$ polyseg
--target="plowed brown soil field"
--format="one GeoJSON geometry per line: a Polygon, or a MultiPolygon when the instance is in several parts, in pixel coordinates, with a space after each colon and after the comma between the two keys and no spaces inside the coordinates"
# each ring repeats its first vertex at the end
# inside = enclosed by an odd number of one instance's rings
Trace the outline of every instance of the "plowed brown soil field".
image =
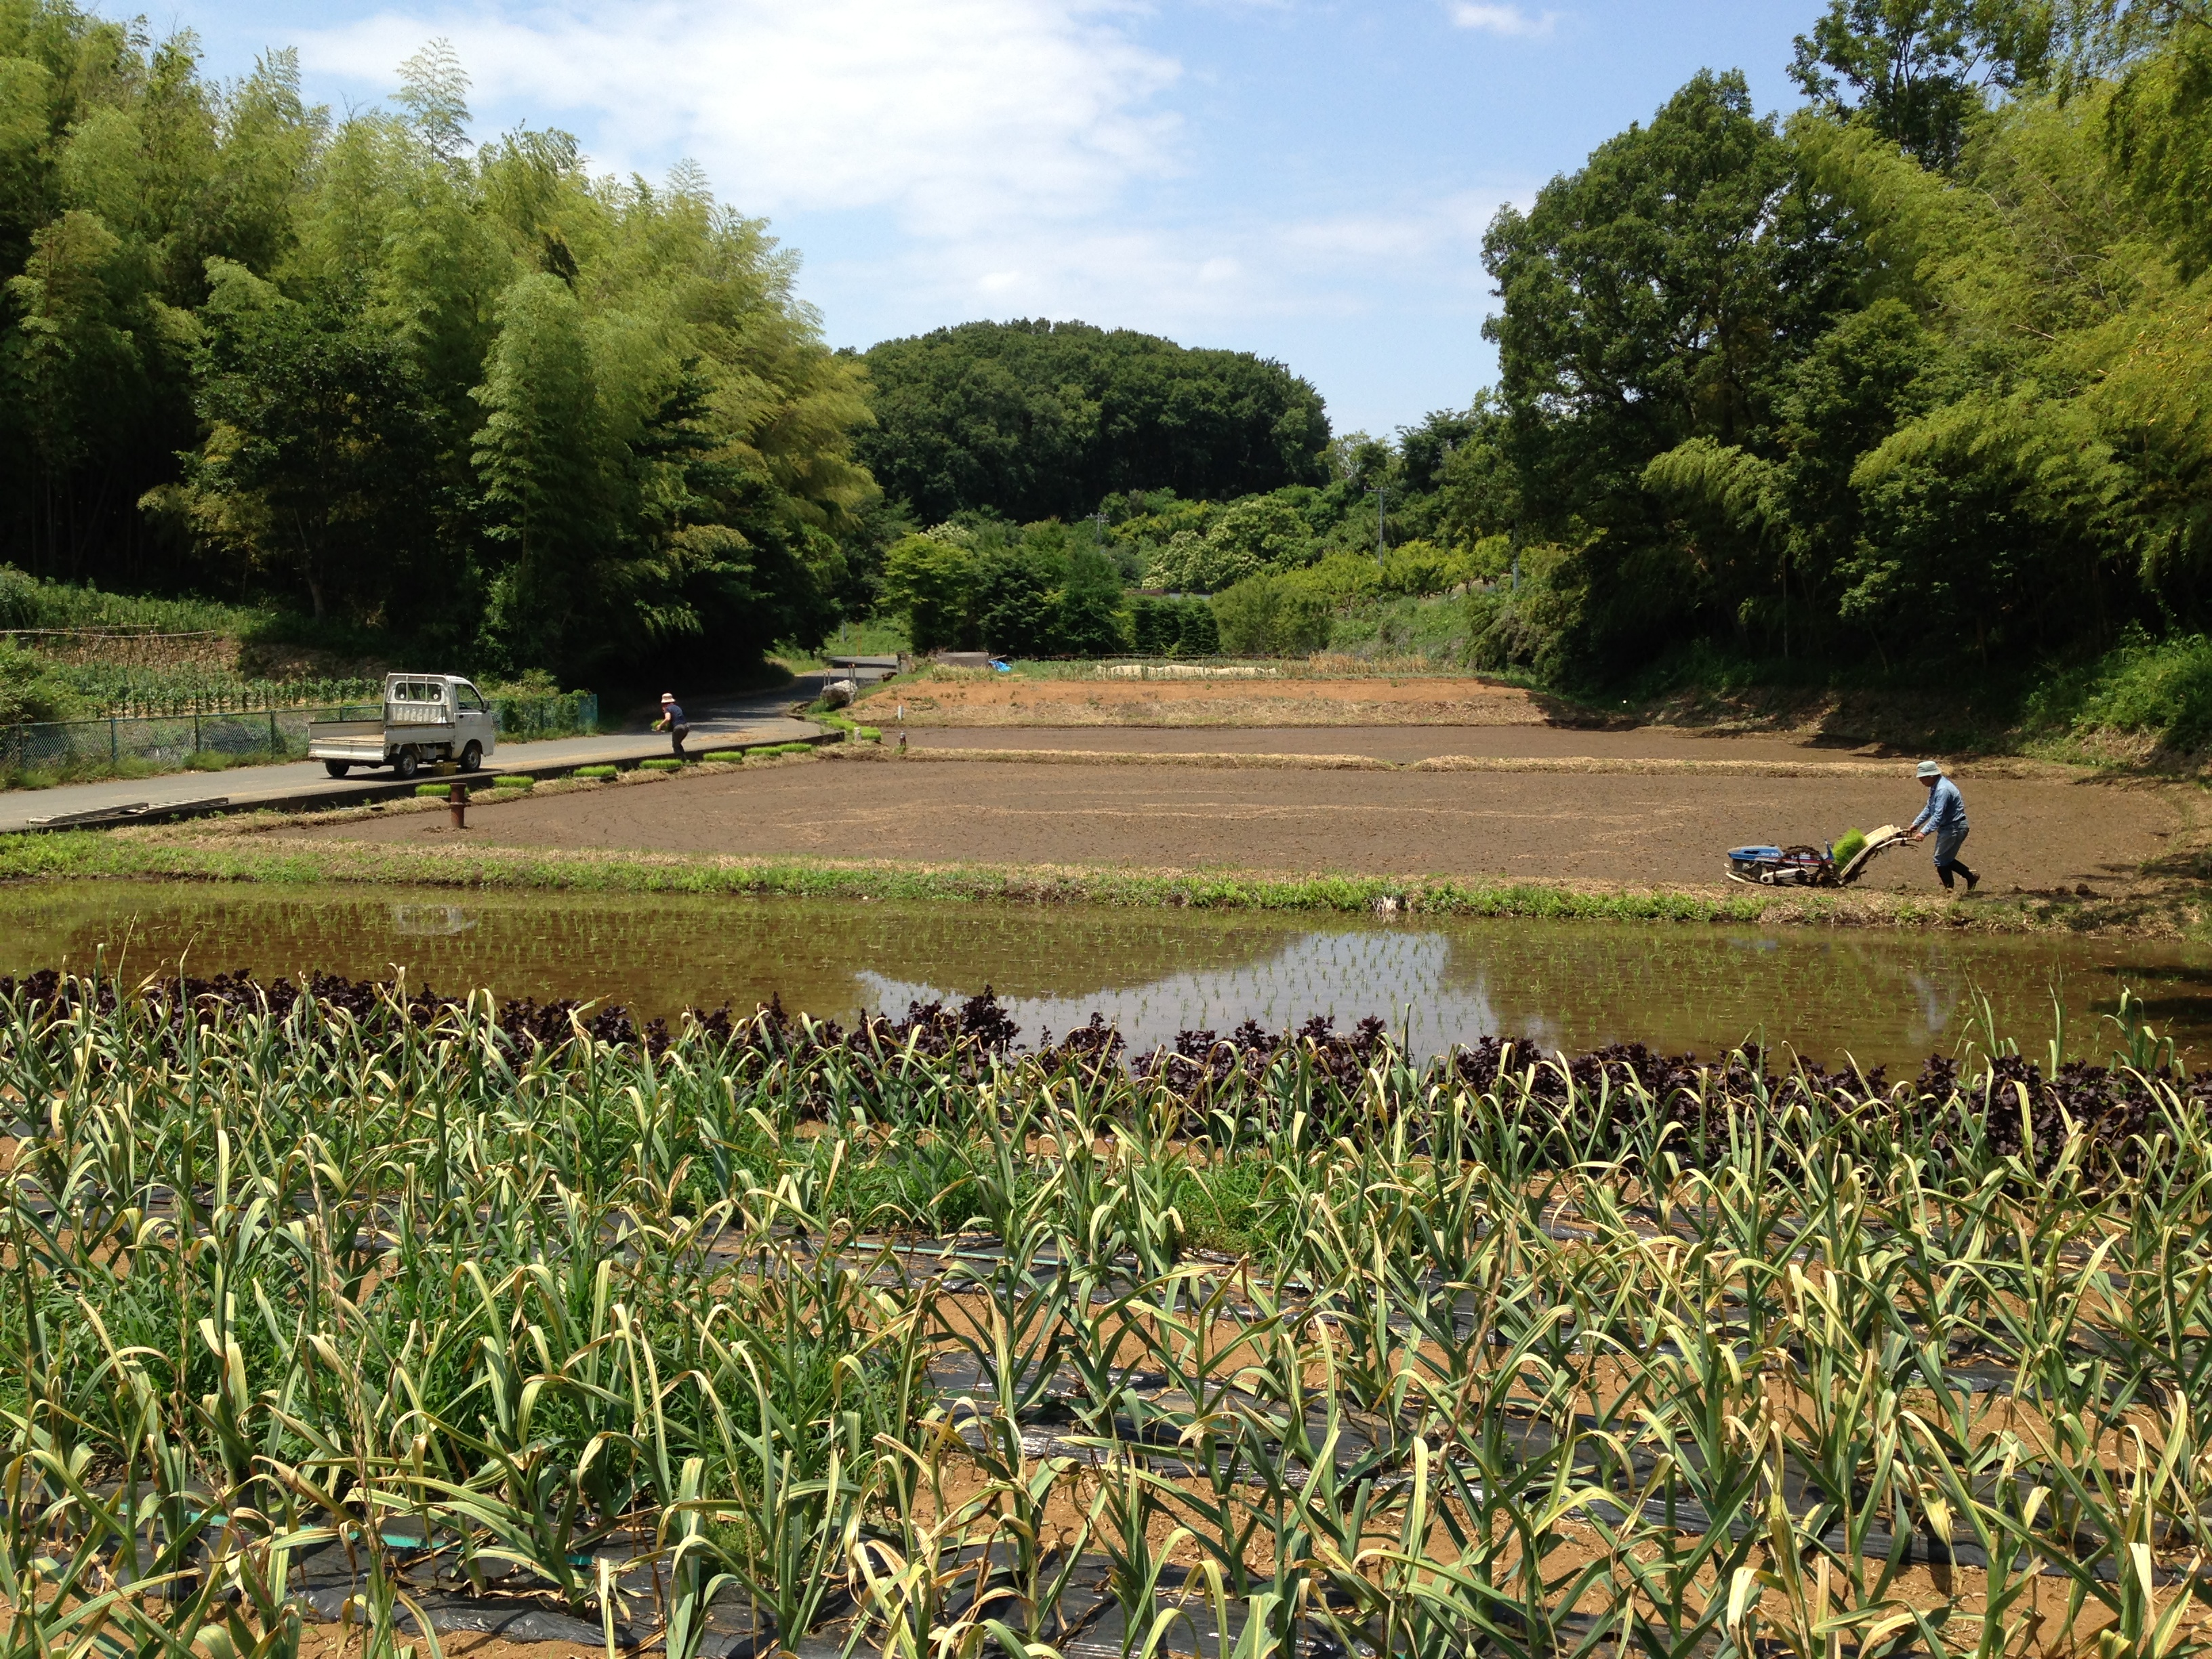
{"type": "MultiPolygon", "coordinates": [[[[1543,770],[1334,769],[1292,764],[1235,767],[1122,759],[1104,765],[1064,756],[1054,760],[811,761],[518,800],[471,810],[468,830],[453,831],[442,811],[279,831],[279,835],[433,845],[474,844],[710,854],[894,859],[922,861],[1351,872],[1721,887],[1725,849],[1745,842],[1826,842],[1850,827],[1908,821],[1925,798],[1905,766],[1859,764],[1810,775],[1769,775],[1755,765],[1717,774],[1671,770],[1560,769],[1560,756],[1531,757],[1543,770]]],[[[1965,856],[1999,891],[2124,888],[2191,831],[2183,792],[2058,775],[1969,778],[1964,785],[1973,828],[1965,856]]],[[[1864,885],[1935,887],[1926,848],[1888,854],[1864,885]]],[[[1674,738],[1719,757],[1739,753],[1733,743],[1674,738]]]]}

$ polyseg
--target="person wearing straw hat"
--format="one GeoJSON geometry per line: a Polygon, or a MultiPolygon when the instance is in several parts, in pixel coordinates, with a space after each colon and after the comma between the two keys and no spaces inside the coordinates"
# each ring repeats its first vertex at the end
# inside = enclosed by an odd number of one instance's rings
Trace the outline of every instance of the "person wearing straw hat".
{"type": "Polygon", "coordinates": [[[664,692],[660,697],[661,719],[654,723],[653,730],[665,730],[671,732],[672,752],[679,760],[685,759],[684,741],[690,732],[684,712],[671,692],[664,692]]]}
{"type": "Polygon", "coordinates": [[[1959,860],[1958,854],[1968,835],[1968,823],[1961,793],[1936,761],[1923,761],[1917,767],[1917,776],[1929,789],[1928,803],[1907,830],[1915,842],[1924,840],[1931,834],[1936,837],[1935,869],[1947,891],[1953,889],[1954,875],[1965,878],[1966,893],[1972,894],[1978,885],[1978,877],[1959,860]]]}

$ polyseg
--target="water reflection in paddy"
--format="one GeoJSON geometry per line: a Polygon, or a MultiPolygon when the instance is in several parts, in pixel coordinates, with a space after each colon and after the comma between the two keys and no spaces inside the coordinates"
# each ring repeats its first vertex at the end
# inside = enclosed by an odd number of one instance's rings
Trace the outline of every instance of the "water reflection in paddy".
{"type": "Polygon", "coordinates": [[[1759,1033],[1829,1060],[1902,1063],[1961,1042],[1985,994],[2002,1028],[2039,1052],[2057,994],[2083,1048],[2124,982],[2151,999],[2155,1018],[2212,1059],[2212,953],[2199,946],[2133,940],[1980,938],[1893,933],[1212,914],[1185,911],[372,889],[85,883],[0,889],[0,973],[91,963],[97,945],[131,973],[249,967],[265,977],[310,969],[380,977],[397,967],[442,990],[489,984],[501,995],[610,999],[647,1014],[768,1000],[831,1017],[995,988],[1032,1040],[1102,1013],[1141,1049],[1194,1025],[1225,1030],[1249,1018],[1276,1030],[1320,1012],[1344,1024],[1377,1013],[1426,1049],[1505,1032],[1574,1048],[1621,1038],[1705,1052],[1759,1033]]]}

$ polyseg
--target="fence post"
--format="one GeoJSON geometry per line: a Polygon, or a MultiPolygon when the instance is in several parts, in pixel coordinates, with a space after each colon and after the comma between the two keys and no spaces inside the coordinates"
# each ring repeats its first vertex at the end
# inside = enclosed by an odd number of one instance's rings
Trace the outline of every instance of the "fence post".
{"type": "Polygon", "coordinates": [[[119,739],[118,725],[117,718],[112,715],[110,719],[111,734],[111,765],[119,764],[119,739]]]}
{"type": "Polygon", "coordinates": [[[270,738],[270,749],[272,756],[279,755],[283,751],[280,750],[276,713],[272,706],[268,712],[268,718],[270,738]]]}

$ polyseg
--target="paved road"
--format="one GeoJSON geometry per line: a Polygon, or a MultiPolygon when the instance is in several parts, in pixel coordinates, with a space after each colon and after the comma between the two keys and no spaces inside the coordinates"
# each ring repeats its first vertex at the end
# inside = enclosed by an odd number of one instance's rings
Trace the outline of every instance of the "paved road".
{"type": "MultiPolygon", "coordinates": [[[[330,778],[320,762],[301,762],[204,773],[186,772],[147,778],[109,781],[0,794],[0,833],[34,827],[34,820],[143,803],[155,809],[225,796],[234,809],[313,796],[319,805],[338,805],[357,797],[390,792],[394,781],[389,770],[381,769],[341,781],[330,778]]],[[[687,704],[692,730],[686,746],[694,756],[725,744],[788,740],[811,736],[822,728],[789,715],[792,706],[816,694],[812,675],[777,693],[687,704]]],[[[486,771],[624,761],[670,752],[667,738],[649,731],[499,745],[486,771]]]]}

